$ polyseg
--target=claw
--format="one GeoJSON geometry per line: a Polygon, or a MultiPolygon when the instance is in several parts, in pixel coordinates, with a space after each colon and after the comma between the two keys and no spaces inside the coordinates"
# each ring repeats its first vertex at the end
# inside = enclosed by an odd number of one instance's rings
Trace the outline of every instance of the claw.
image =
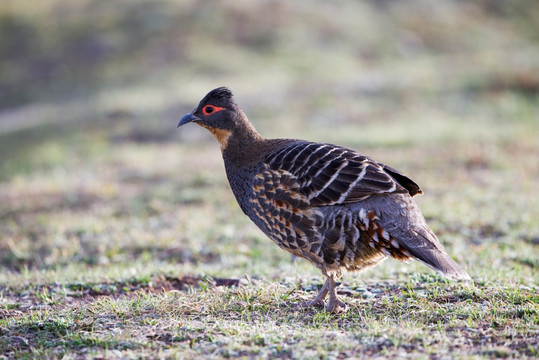
{"type": "Polygon", "coordinates": [[[329,276],[327,275],[327,279],[323,286],[316,297],[311,301],[306,301],[299,304],[298,306],[302,308],[317,307],[323,308],[325,304],[324,300],[329,292],[329,301],[325,310],[329,313],[343,313],[346,309],[346,304],[337,298],[336,287],[342,283],[336,283],[335,280],[334,275],[329,276]]]}
{"type": "Polygon", "coordinates": [[[323,308],[325,307],[325,303],[324,300],[319,300],[315,299],[311,301],[305,301],[298,304],[298,307],[303,308],[310,308],[312,307],[323,308]]]}
{"type": "Polygon", "coordinates": [[[299,304],[299,307],[305,308],[314,307],[319,307],[323,308],[325,305],[324,300],[327,295],[328,291],[328,281],[330,280],[326,280],[326,281],[315,298],[311,301],[306,301],[299,304]]]}
{"type": "Polygon", "coordinates": [[[326,311],[330,313],[341,313],[345,311],[346,307],[345,303],[338,299],[337,294],[336,287],[342,283],[336,283],[334,276],[328,276],[328,283],[329,301],[327,306],[326,311]]]}
{"type": "Polygon", "coordinates": [[[345,303],[337,299],[335,299],[332,303],[331,298],[326,308],[326,312],[330,313],[339,314],[345,312],[347,307],[345,303]]]}

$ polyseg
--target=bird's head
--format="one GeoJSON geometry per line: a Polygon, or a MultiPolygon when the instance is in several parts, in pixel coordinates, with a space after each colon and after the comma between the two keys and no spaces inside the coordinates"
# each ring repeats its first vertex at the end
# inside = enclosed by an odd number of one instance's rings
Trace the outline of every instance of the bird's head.
{"type": "Polygon", "coordinates": [[[196,108],[190,113],[182,117],[177,127],[179,127],[188,123],[194,122],[203,127],[226,130],[232,130],[238,109],[238,106],[234,103],[232,91],[225,87],[220,87],[209,92],[200,102],[197,108],[196,108]]]}
{"type": "Polygon", "coordinates": [[[215,138],[219,141],[222,149],[226,148],[230,137],[234,134],[241,136],[250,135],[253,133],[258,136],[258,134],[245,115],[239,107],[234,101],[232,92],[227,87],[220,87],[211,91],[202,99],[197,107],[191,112],[182,117],[178,124],[178,128],[188,123],[195,123],[209,130],[215,138]]]}

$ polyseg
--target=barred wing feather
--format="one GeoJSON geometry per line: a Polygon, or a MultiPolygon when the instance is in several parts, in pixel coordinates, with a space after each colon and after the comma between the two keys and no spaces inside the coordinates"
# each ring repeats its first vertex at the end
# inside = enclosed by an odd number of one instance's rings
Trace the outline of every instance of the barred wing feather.
{"type": "Polygon", "coordinates": [[[311,206],[324,206],[338,204],[354,203],[365,199],[374,194],[393,193],[410,193],[412,196],[421,192],[419,186],[405,175],[392,168],[377,162],[352,150],[333,145],[298,141],[271,153],[266,157],[265,162],[271,170],[288,171],[296,180],[298,190],[304,199],[308,199],[311,206]]]}

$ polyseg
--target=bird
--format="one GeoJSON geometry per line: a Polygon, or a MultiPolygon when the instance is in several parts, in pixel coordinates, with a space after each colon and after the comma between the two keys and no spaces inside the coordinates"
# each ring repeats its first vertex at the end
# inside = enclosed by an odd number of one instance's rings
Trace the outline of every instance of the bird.
{"type": "Polygon", "coordinates": [[[423,193],[420,187],[404,173],[346,147],[297,139],[266,139],[259,133],[235,101],[233,94],[227,87],[220,87],[210,91],[191,112],[182,117],[177,128],[192,122],[207,129],[219,143],[230,187],[241,209],[261,231],[281,248],[298,257],[308,260],[327,278],[316,297],[301,306],[325,307],[327,313],[340,313],[346,310],[346,304],[338,299],[336,288],[345,271],[361,271],[372,267],[389,258],[403,261],[418,260],[448,278],[455,280],[471,280],[470,276],[451,258],[427,223],[413,197],[423,193]],[[324,300],[329,295],[327,306],[324,300]]]}

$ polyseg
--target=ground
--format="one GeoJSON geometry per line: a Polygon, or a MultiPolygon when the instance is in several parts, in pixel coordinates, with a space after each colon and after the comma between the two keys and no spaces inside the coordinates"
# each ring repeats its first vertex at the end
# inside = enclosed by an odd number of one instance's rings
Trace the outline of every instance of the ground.
{"type": "Polygon", "coordinates": [[[131,1],[114,7],[105,1],[70,4],[50,0],[31,7],[10,0],[0,6],[0,47],[0,72],[4,81],[0,115],[0,352],[4,358],[337,358],[488,359],[492,358],[539,358],[539,261],[537,255],[539,240],[539,44],[533,26],[537,7],[485,1],[474,5],[448,1],[435,6],[426,1],[340,3],[295,8],[282,1],[221,3],[182,1],[131,1]],[[338,315],[294,306],[315,296],[325,278],[311,265],[280,250],[242,214],[227,184],[218,145],[205,130],[190,125],[176,130],[177,121],[194,107],[208,90],[227,84],[256,127],[267,137],[295,137],[344,145],[405,172],[426,192],[416,200],[450,255],[474,278],[470,283],[449,282],[420,263],[403,264],[391,259],[365,273],[346,273],[338,290],[348,310],[338,315]]]}

